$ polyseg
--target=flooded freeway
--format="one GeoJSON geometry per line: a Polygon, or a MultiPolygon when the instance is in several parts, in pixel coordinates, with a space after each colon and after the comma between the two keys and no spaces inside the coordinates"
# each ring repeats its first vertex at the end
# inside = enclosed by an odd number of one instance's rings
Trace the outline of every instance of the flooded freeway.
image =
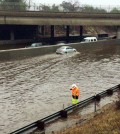
{"type": "Polygon", "coordinates": [[[62,109],[64,103],[64,107],[67,107],[71,105],[71,93],[69,89],[71,84],[76,83],[80,87],[81,91],[81,96],[80,101],[93,95],[116,85],[120,83],[120,45],[113,44],[106,47],[105,45],[92,47],[88,45],[88,49],[86,45],[85,49],[87,48],[87,51],[84,50],[84,45],[79,51],[80,53],[62,55],[58,55],[54,54],[35,57],[22,60],[17,60],[4,62],[0,62],[0,122],[0,134],[6,134],[16,130],[35,121],[54,113],[62,109]]]}

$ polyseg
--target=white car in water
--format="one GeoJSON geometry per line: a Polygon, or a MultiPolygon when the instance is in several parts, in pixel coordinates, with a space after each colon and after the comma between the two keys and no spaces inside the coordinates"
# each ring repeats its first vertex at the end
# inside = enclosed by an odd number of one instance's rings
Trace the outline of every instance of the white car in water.
{"type": "Polygon", "coordinates": [[[33,43],[29,46],[25,47],[28,48],[30,47],[31,48],[43,46],[42,45],[41,41],[40,43],[33,43]]]}
{"type": "Polygon", "coordinates": [[[56,54],[65,54],[70,53],[77,52],[77,50],[69,46],[63,46],[61,47],[56,50],[56,54]]]}

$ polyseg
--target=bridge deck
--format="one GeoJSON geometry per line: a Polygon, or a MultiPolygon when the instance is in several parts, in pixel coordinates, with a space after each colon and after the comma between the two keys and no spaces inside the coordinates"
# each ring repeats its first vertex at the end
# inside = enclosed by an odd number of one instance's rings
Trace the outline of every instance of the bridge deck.
{"type": "Polygon", "coordinates": [[[20,12],[4,11],[0,11],[0,24],[18,25],[91,25],[108,26],[120,26],[120,14],[118,13],[92,13],[74,12],[48,12],[32,11],[20,12]]]}

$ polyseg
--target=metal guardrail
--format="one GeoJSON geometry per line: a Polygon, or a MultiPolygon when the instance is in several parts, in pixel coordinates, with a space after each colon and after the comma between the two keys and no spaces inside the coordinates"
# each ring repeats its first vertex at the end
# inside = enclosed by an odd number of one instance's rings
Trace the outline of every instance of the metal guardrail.
{"type": "Polygon", "coordinates": [[[68,107],[63,110],[57,112],[53,114],[42,119],[32,123],[26,126],[15,131],[9,134],[21,134],[27,131],[29,131],[34,128],[34,129],[36,128],[40,128],[38,129],[44,130],[44,125],[52,121],[61,117],[66,118],[67,118],[67,115],[65,114],[69,113],[75,109],[73,108],[77,109],[75,108],[80,108],[85,106],[91,103],[92,102],[96,101],[100,101],[101,98],[108,95],[108,96],[114,94],[112,93],[118,90],[120,90],[120,84],[118,85],[116,85],[116,86],[106,90],[98,94],[96,94],[96,95],[84,100],[79,102],[78,104],[74,105],[72,105],[68,107]]]}

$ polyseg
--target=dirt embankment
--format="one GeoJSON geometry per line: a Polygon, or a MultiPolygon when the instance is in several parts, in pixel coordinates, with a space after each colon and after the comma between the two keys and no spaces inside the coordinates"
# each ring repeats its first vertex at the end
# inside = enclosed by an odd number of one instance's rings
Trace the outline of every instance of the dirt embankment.
{"type": "Polygon", "coordinates": [[[82,123],[79,123],[75,125],[70,128],[60,132],[56,132],[55,134],[120,134],[120,109],[116,109],[116,107],[115,103],[111,103],[113,104],[109,104],[103,107],[99,112],[100,113],[95,114],[91,114],[88,116],[88,120],[82,123]]]}
{"type": "Polygon", "coordinates": [[[95,35],[98,36],[98,34],[108,34],[108,36],[116,35],[117,31],[117,27],[112,27],[108,26],[102,27],[104,26],[93,26],[95,27],[91,26],[85,26],[84,28],[84,32],[85,34],[89,34],[95,36],[95,35]]]}

